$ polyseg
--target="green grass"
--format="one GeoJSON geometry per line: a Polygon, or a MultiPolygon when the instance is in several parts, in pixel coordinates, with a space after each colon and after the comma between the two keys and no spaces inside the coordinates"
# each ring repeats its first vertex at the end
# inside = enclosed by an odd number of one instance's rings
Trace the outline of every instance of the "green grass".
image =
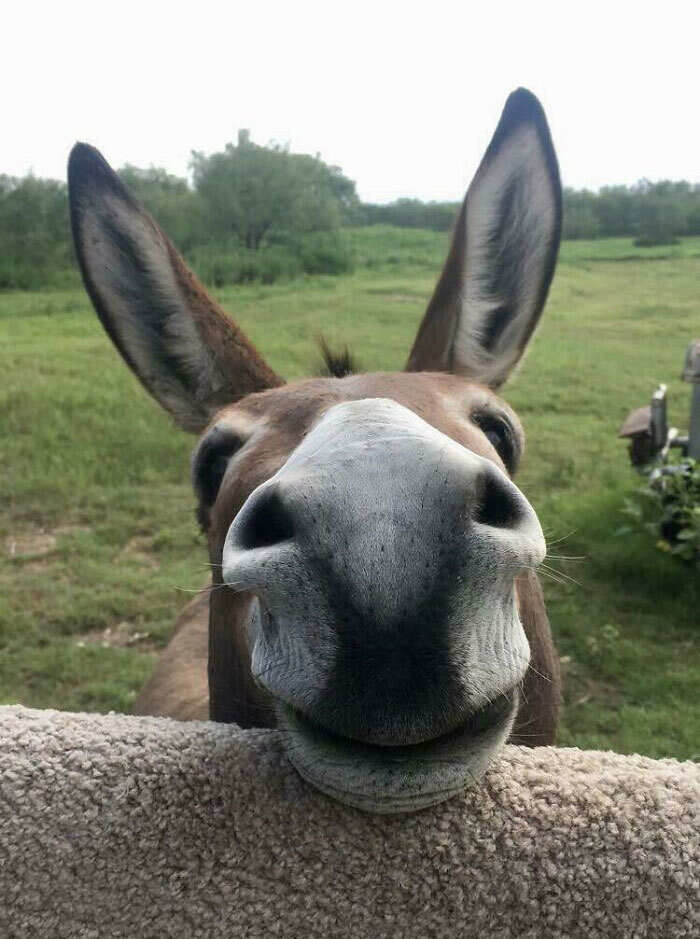
{"type": "MultiPolygon", "coordinates": [[[[0,477],[0,701],[69,709],[126,710],[166,640],[177,611],[204,581],[206,556],[195,522],[188,480],[188,455],[192,444],[148,398],[114,352],[80,290],[0,294],[0,477]]],[[[668,382],[673,423],[687,427],[689,392],[678,378],[685,346],[700,329],[700,238],[664,249],[638,249],[628,240],[565,243],[543,322],[524,365],[505,393],[524,421],[529,444],[518,482],[537,509],[556,555],[584,555],[584,561],[552,561],[580,585],[544,581],[550,615],[568,680],[560,743],[683,758],[700,757],[700,700],[696,690],[700,664],[700,585],[696,575],[659,551],[642,535],[619,537],[621,501],[639,484],[615,432],[630,408],[646,403],[655,382],[668,382]]],[[[445,251],[446,237],[427,232],[379,228],[350,233],[358,267],[352,276],[309,278],[281,285],[223,289],[217,294],[279,372],[292,379],[318,370],[315,336],[322,330],[333,343],[349,342],[364,369],[401,369],[445,251]]]]}

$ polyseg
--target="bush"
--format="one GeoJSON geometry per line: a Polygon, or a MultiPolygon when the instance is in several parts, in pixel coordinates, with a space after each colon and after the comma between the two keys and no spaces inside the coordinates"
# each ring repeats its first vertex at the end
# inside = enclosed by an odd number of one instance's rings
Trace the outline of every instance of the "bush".
{"type": "Polygon", "coordinates": [[[204,283],[217,287],[245,284],[255,282],[269,284],[299,276],[303,271],[301,260],[285,247],[277,245],[258,250],[246,249],[234,244],[229,246],[214,246],[196,249],[188,255],[187,260],[204,283]]]}
{"type": "Polygon", "coordinates": [[[351,272],[354,268],[352,256],[347,242],[338,235],[326,235],[317,234],[309,235],[302,239],[299,245],[299,252],[304,272],[308,274],[323,274],[338,275],[351,272]]]}
{"type": "MultiPolygon", "coordinates": [[[[630,519],[635,527],[644,529],[657,538],[657,547],[683,561],[700,567],[700,462],[685,457],[677,462],[664,464],[645,472],[646,485],[637,491],[637,499],[626,501],[623,511],[630,519]]],[[[621,533],[631,530],[628,525],[621,533]]]]}
{"type": "Polygon", "coordinates": [[[339,275],[353,270],[352,254],[346,239],[331,233],[317,233],[298,237],[279,235],[273,243],[256,250],[246,249],[235,242],[200,247],[188,253],[186,259],[204,283],[218,287],[256,282],[270,284],[295,278],[304,274],[322,274],[339,275]]]}
{"type": "Polygon", "coordinates": [[[683,206],[670,195],[664,192],[658,193],[652,190],[646,194],[646,198],[640,202],[638,210],[638,235],[634,243],[638,246],[647,247],[673,244],[677,243],[677,236],[685,231],[685,222],[683,206]]]}

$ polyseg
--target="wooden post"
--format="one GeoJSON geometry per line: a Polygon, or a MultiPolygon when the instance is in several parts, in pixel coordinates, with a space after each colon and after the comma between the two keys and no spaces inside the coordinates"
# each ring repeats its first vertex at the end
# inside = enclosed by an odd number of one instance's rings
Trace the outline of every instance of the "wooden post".
{"type": "Polygon", "coordinates": [[[660,384],[657,390],[653,393],[651,401],[651,420],[652,442],[654,452],[657,453],[663,449],[667,442],[668,434],[668,429],[666,403],[667,387],[665,384],[660,384]]]}
{"type": "Polygon", "coordinates": [[[685,364],[682,376],[683,380],[692,384],[691,410],[688,444],[688,456],[696,460],[700,460],[700,339],[695,339],[687,349],[685,364]]]}

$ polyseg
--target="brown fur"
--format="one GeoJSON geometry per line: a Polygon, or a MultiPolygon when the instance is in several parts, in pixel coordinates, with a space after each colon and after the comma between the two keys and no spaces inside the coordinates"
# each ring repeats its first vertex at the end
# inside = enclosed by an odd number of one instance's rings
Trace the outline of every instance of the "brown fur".
{"type": "Polygon", "coordinates": [[[161,232],[167,244],[168,252],[184,297],[195,321],[204,345],[225,363],[236,361],[236,371],[234,375],[224,366],[222,371],[229,379],[219,390],[217,396],[208,403],[210,408],[222,407],[249,394],[265,389],[282,385],[283,381],[268,365],[242,331],[210,296],[196,277],[188,268],[166,236],[161,232]]]}
{"type": "Polygon", "coordinates": [[[206,720],[209,716],[209,697],[206,668],[208,652],[209,613],[209,590],[204,590],[183,609],[176,622],[172,638],[160,657],[152,674],[133,705],[133,713],[140,715],[178,716],[181,720],[206,720]]]}

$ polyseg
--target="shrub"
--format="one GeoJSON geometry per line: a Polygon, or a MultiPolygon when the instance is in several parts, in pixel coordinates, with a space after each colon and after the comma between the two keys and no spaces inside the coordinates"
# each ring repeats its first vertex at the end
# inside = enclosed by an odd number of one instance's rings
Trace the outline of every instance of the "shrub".
{"type": "MultiPolygon", "coordinates": [[[[657,547],[682,561],[700,566],[700,462],[687,457],[674,463],[667,463],[646,471],[646,485],[638,490],[635,499],[626,501],[623,511],[635,527],[644,529],[657,538],[657,547]]],[[[619,532],[624,533],[630,529],[628,525],[619,532]]]]}
{"type": "Polygon", "coordinates": [[[647,247],[673,244],[677,244],[677,235],[684,231],[685,218],[682,205],[667,194],[658,194],[652,191],[648,193],[646,198],[640,202],[638,209],[638,235],[634,243],[638,246],[647,247]]]}
{"type": "Polygon", "coordinates": [[[287,249],[277,245],[258,250],[251,250],[233,245],[220,245],[197,249],[189,253],[187,259],[204,283],[217,287],[258,282],[269,284],[300,275],[303,271],[300,259],[287,249]]]}
{"type": "Polygon", "coordinates": [[[351,272],[354,266],[351,253],[347,242],[338,235],[313,234],[304,237],[299,244],[299,252],[304,272],[308,274],[323,274],[338,275],[351,272]]]}

